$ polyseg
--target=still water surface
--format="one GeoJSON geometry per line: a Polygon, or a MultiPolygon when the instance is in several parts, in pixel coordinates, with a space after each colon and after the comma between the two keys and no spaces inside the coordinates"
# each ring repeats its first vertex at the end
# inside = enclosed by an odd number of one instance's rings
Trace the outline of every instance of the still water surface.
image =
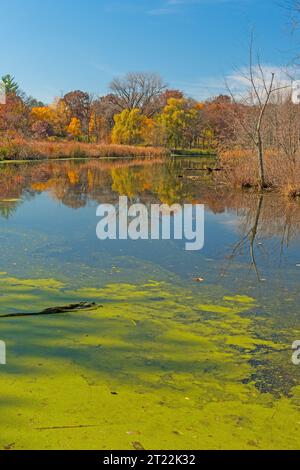
{"type": "Polygon", "coordinates": [[[300,339],[299,283],[300,273],[300,203],[286,200],[275,194],[258,195],[247,192],[231,191],[220,184],[216,185],[208,172],[199,171],[199,165],[184,159],[170,161],[58,161],[35,163],[2,164],[0,174],[0,314],[39,312],[46,308],[81,302],[95,302],[96,306],[90,309],[50,316],[0,318],[0,339],[7,343],[7,366],[0,366],[1,410],[0,448],[33,449],[144,449],[300,448],[300,367],[292,364],[292,342],[300,339]],[[205,248],[198,252],[186,252],[184,241],[99,241],[96,237],[96,209],[99,203],[117,203],[120,195],[126,195],[131,202],[205,204],[205,248]]]}

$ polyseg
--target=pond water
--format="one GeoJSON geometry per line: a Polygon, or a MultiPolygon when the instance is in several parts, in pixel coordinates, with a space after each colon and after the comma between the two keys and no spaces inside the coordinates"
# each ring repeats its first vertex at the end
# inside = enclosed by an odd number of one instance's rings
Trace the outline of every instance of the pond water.
{"type": "Polygon", "coordinates": [[[7,365],[0,366],[1,408],[0,449],[259,449],[300,448],[300,367],[292,363],[292,343],[300,338],[299,283],[300,275],[300,202],[283,199],[274,193],[261,196],[248,192],[231,191],[200,168],[198,164],[182,158],[175,160],[114,160],[58,161],[2,164],[0,168],[0,340],[6,341],[7,365]],[[205,204],[205,245],[202,251],[187,252],[184,241],[99,241],[96,236],[96,208],[101,203],[117,203],[120,195],[126,195],[131,202],[205,204]],[[93,308],[53,315],[2,317],[14,313],[27,314],[79,302],[96,302],[93,308]]]}

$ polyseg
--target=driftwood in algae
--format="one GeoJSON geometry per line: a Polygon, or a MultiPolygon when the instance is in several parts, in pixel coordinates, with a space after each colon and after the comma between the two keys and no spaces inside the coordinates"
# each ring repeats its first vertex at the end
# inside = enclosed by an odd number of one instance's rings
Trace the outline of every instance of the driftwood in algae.
{"type": "Polygon", "coordinates": [[[82,303],[72,304],[65,306],[49,308],[39,312],[29,313],[15,313],[0,315],[0,319],[2,318],[25,317],[29,316],[50,315],[65,313],[68,313],[80,310],[87,310],[96,307],[101,307],[95,303],[81,302],[82,303]]]}

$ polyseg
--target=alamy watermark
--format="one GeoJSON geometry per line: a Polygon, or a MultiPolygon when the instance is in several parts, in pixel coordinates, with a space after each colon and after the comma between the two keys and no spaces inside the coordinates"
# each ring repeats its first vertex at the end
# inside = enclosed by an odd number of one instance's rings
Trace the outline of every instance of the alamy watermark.
{"type": "Polygon", "coordinates": [[[129,205],[127,196],[120,196],[118,206],[110,204],[102,204],[97,207],[97,216],[101,218],[97,226],[96,233],[99,240],[172,240],[184,240],[186,251],[197,251],[202,249],[204,245],[204,205],[200,205],[184,204],[186,205],[174,204],[171,206],[164,204],[152,204],[149,206],[139,203],[129,205]]]}
{"type": "Polygon", "coordinates": [[[6,365],[6,346],[5,342],[0,340],[0,365],[6,365]]]}

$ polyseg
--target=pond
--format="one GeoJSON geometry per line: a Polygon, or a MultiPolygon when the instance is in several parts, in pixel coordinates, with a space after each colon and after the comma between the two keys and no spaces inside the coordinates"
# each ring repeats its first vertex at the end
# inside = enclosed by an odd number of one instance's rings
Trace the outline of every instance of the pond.
{"type": "Polygon", "coordinates": [[[274,193],[261,196],[248,191],[234,191],[215,181],[211,171],[202,171],[210,162],[200,164],[181,158],[169,160],[76,160],[2,164],[0,168],[0,339],[6,343],[7,365],[0,365],[1,409],[0,449],[288,449],[300,447],[300,367],[292,363],[292,343],[300,338],[299,284],[300,274],[300,202],[287,200],[274,193]],[[100,241],[96,236],[96,208],[101,203],[117,204],[119,196],[127,196],[131,202],[205,204],[205,245],[201,251],[186,251],[184,242],[179,240],[114,240],[100,241]],[[96,303],[93,307],[52,315],[28,315],[48,309],[80,302],[96,303]],[[18,313],[26,315],[6,317],[18,313]]]}

